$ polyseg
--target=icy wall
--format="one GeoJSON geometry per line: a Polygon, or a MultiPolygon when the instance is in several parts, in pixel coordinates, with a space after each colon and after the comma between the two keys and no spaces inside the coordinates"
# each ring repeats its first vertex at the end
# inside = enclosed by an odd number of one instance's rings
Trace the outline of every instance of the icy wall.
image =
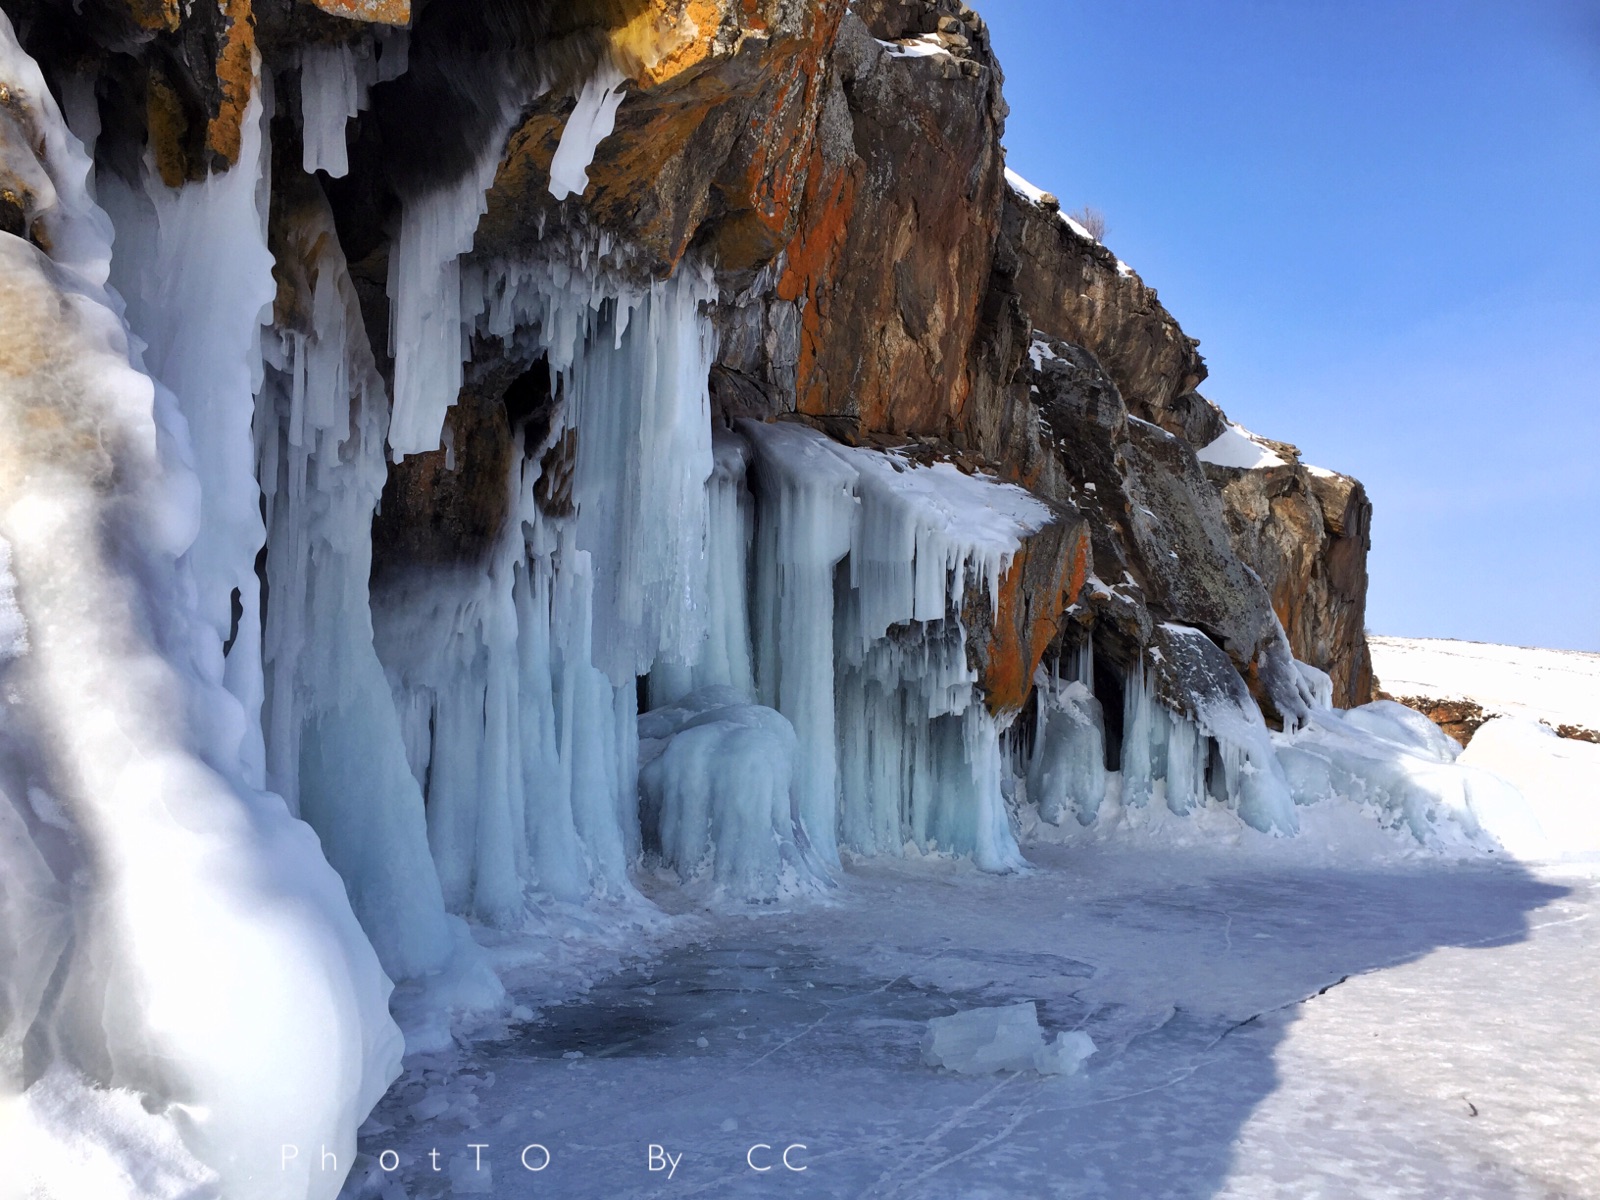
{"type": "Polygon", "coordinates": [[[261,787],[260,660],[223,652],[257,638],[253,564],[262,535],[250,465],[251,353],[265,295],[249,268],[270,279],[257,194],[261,105],[247,115],[244,162],[231,177],[173,192],[156,180],[149,191],[155,257],[184,237],[219,237],[245,248],[237,273],[224,258],[185,257],[152,277],[169,285],[146,301],[148,349],[130,337],[120,296],[108,286],[112,227],[92,197],[92,163],[0,15],[6,182],[25,180],[28,239],[0,234],[0,423],[0,561],[5,561],[0,742],[0,971],[4,1000],[0,1072],[8,1177],[44,1195],[333,1195],[338,1188],[304,1163],[270,1174],[282,1143],[323,1144],[348,1159],[359,1123],[398,1071],[401,1041],[385,1007],[390,987],[313,832],[261,787]],[[251,605],[229,617],[229,591],[244,582],[251,605]]]}
{"type": "Polygon", "coordinates": [[[1486,846],[1518,820],[1517,800],[1392,706],[1332,710],[1363,701],[1366,503],[1354,481],[1300,467],[1291,449],[1235,432],[1200,394],[1200,355],[1137,275],[1003,165],[1001,80],[977,14],[947,0],[668,3],[481,4],[265,0],[162,6],[5,0],[0,48],[0,980],[0,1095],[48,1195],[331,1196],[343,1172],[313,1169],[313,1145],[348,1163],[355,1127],[410,1051],[447,1046],[454,1027],[508,1003],[478,939],[515,939],[552,903],[637,913],[641,867],[706,905],[769,906],[847,886],[852,857],[940,853],[997,873],[1025,869],[1017,833],[1038,823],[1079,828],[1158,804],[1292,836],[1306,804],[1352,801],[1417,843],[1486,846]]]}

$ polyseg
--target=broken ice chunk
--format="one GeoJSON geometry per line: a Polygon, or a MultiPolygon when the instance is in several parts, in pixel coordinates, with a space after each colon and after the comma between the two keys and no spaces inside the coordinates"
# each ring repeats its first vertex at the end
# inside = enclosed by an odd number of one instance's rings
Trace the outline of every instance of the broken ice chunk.
{"type": "Polygon", "coordinates": [[[1097,1048],[1089,1035],[1081,1031],[1060,1032],[1053,1043],[1047,1042],[1036,1051],[1034,1057],[1034,1068],[1041,1074],[1075,1075],[1085,1061],[1095,1053],[1097,1048]]]}
{"type": "Polygon", "coordinates": [[[1073,1074],[1096,1049],[1091,1038],[1082,1032],[1060,1033],[1054,1043],[1047,1042],[1039,1026],[1034,1002],[976,1009],[930,1020],[923,1044],[923,1057],[926,1064],[963,1074],[986,1074],[1001,1071],[1035,1070],[1041,1074],[1073,1074]]]}

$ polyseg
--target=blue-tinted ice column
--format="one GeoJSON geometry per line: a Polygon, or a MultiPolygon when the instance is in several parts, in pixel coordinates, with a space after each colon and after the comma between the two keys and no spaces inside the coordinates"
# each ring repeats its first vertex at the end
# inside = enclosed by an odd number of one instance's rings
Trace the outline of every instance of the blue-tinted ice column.
{"type": "Polygon", "coordinates": [[[266,571],[270,600],[264,634],[267,780],[315,829],[387,971],[399,980],[443,969],[453,954],[453,941],[426,836],[423,797],[408,767],[399,718],[374,647],[368,589],[371,566],[371,525],[386,476],[387,396],[368,344],[358,303],[328,208],[308,202],[285,233],[285,252],[297,256],[311,285],[309,331],[273,331],[264,344],[267,367],[256,419],[264,513],[268,529],[266,571]]]}
{"type": "Polygon", "coordinates": [[[237,738],[251,785],[265,786],[265,755],[260,720],[264,686],[261,660],[260,587],[253,568],[264,538],[251,423],[262,374],[261,333],[277,291],[266,233],[268,156],[262,90],[270,90],[270,79],[259,79],[242,121],[239,160],[231,170],[169,189],[147,156],[135,186],[110,171],[98,177],[99,193],[117,231],[110,280],[126,302],[126,321],[144,342],[143,367],[175,394],[194,446],[192,466],[199,489],[201,518],[189,553],[201,615],[216,632],[216,661],[227,687],[243,704],[247,721],[226,736],[237,738]]]}
{"type": "Polygon", "coordinates": [[[838,793],[834,679],[834,569],[850,550],[856,504],[853,489],[857,473],[807,430],[796,425],[743,422],[740,429],[751,439],[756,455],[756,490],[760,506],[756,534],[754,635],[757,691],[763,704],[777,709],[793,723],[801,747],[793,775],[796,813],[815,853],[828,868],[838,866],[838,793]]]}

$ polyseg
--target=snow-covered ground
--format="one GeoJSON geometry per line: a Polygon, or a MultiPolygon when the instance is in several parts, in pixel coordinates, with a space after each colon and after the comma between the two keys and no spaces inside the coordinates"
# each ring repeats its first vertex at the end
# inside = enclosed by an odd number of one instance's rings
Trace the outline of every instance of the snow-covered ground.
{"type": "MultiPolygon", "coordinates": [[[[498,963],[521,1007],[508,1023],[445,1054],[417,1058],[366,1127],[346,1197],[753,1195],[868,1197],[1600,1197],[1600,1032],[1591,1015],[1600,986],[1600,869],[1593,860],[1539,865],[1426,851],[1333,801],[1304,809],[1300,838],[1259,835],[1220,810],[1185,819],[1112,805],[1098,827],[1063,840],[1048,828],[1023,829],[1029,871],[1002,877],[939,858],[847,862],[841,886],[824,901],[723,913],[689,910],[682,891],[645,877],[638,882],[667,913],[562,917],[542,953],[517,942],[524,966],[498,963]],[[1083,1030],[1099,1048],[1077,1075],[958,1075],[926,1065],[920,1050],[928,1020],[970,1008],[1034,1001],[1046,1035],[1083,1030]]],[[[1478,647],[1507,676],[1541,669],[1538,660],[1478,647]]],[[[1569,809],[1600,807],[1594,793],[1567,796],[1569,809]]],[[[1508,771],[1546,760],[1526,754],[1500,763],[1508,771]]],[[[1525,731],[1526,718],[1486,726],[1503,733],[1525,731]]],[[[1582,715],[1574,704],[1546,710],[1566,722],[1582,715]]],[[[1416,690],[1434,696],[1448,690],[1424,676],[1416,690]]],[[[1599,748],[1550,736],[1556,750],[1599,748]]]]}
{"type": "Polygon", "coordinates": [[[1600,1033],[1589,1017],[1600,974],[1600,891],[1595,879],[1420,857],[1313,866],[1269,852],[1096,845],[1032,848],[1029,875],[1000,878],[937,860],[851,866],[837,903],[757,916],[684,916],[651,957],[448,1059],[420,1060],[369,1126],[366,1152],[398,1151],[405,1194],[592,1197],[789,1195],[902,1197],[1177,1196],[1539,1197],[1600,1195],[1600,1161],[1592,1115],[1600,1098],[1600,1033]],[[918,1048],[927,1020],[967,1008],[1034,1000],[1047,1033],[1084,1029],[1100,1048],[1078,1076],[957,1076],[924,1065],[918,1048]],[[517,1159],[534,1142],[550,1149],[550,1167],[531,1173],[517,1159]],[[652,1144],[679,1159],[672,1178],[650,1169],[652,1144]],[[806,1173],[784,1172],[778,1155],[794,1143],[806,1173]],[[487,1169],[470,1171],[477,1143],[487,1169]]]}

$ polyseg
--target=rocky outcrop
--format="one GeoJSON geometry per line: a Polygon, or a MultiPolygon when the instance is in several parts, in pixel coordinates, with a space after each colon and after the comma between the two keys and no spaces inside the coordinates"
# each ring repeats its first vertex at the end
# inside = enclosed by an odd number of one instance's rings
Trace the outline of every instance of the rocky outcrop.
{"type": "Polygon", "coordinates": [[[1374,683],[1364,629],[1372,507],[1361,484],[1353,478],[1301,464],[1295,447],[1273,442],[1278,462],[1264,467],[1237,468],[1206,463],[1205,471],[1221,492],[1228,528],[1237,554],[1260,578],[1297,657],[1332,676],[1336,704],[1351,708],[1373,699],[1374,683]]]}
{"type": "Polygon", "coordinates": [[[1444,699],[1422,696],[1392,696],[1380,691],[1377,698],[1393,700],[1425,715],[1449,736],[1464,747],[1468,745],[1478,730],[1496,715],[1474,701],[1462,699],[1444,699]]]}
{"type": "Polygon", "coordinates": [[[1003,235],[1015,260],[1015,289],[1022,308],[1032,316],[1034,326],[1052,338],[1092,348],[1135,416],[1159,425],[1200,447],[1220,432],[1220,415],[1192,395],[1207,373],[1196,340],[1187,336],[1136,272],[1059,211],[1059,205],[1048,193],[1036,200],[1008,188],[1002,218],[1003,235]]]}

